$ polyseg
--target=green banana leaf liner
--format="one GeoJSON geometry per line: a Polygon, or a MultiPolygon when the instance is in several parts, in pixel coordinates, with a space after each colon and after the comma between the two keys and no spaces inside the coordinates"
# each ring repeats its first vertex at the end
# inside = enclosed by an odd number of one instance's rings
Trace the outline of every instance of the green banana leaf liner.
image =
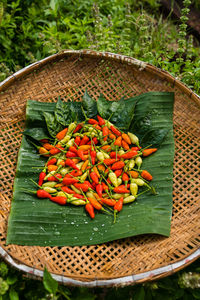
{"type": "Polygon", "coordinates": [[[27,100],[26,119],[26,126],[19,151],[17,167],[14,184],[13,197],[8,225],[7,238],[7,244],[46,246],[72,246],[93,245],[142,234],[157,234],[169,237],[172,212],[172,191],[174,150],[173,127],[173,112],[174,94],[166,92],[149,92],[136,97],[110,102],[101,95],[97,101],[93,100],[86,91],[82,102],[65,102],[59,99],[57,103],[44,103],[31,100],[27,100]],[[142,147],[157,147],[158,151],[150,156],[143,159],[142,169],[148,170],[154,176],[151,184],[156,190],[156,195],[148,192],[140,196],[132,203],[124,206],[118,216],[115,225],[111,216],[98,212],[93,220],[88,216],[83,207],[75,207],[71,205],[63,206],[58,205],[46,199],[42,200],[31,194],[24,192],[23,189],[38,190],[31,180],[38,181],[38,176],[47,159],[40,156],[34,146],[30,143],[30,139],[38,140],[55,136],[57,132],[74,120],[81,121],[85,119],[84,114],[90,117],[94,117],[98,114],[114,123],[117,127],[126,132],[130,131],[137,135],[140,140],[142,147]]]}

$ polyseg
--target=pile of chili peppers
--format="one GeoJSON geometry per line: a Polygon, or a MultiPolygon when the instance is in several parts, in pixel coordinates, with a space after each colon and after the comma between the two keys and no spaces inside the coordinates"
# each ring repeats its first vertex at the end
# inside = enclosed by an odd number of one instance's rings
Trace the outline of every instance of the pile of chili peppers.
{"type": "Polygon", "coordinates": [[[149,172],[141,169],[142,159],[158,150],[155,148],[141,148],[137,136],[129,132],[127,133],[121,131],[109,121],[104,119],[98,115],[96,119],[87,119],[81,123],[72,122],[69,126],[58,133],[54,142],[52,143],[48,140],[41,140],[41,146],[38,147],[39,154],[49,158],[39,176],[37,195],[38,198],[48,198],[49,200],[62,205],[70,204],[78,206],[83,206],[91,218],[94,219],[96,211],[100,211],[114,216],[114,222],[116,222],[117,213],[121,211],[124,204],[133,202],[138,196],[151,189],[148,183],[153,179],[149,172]],[[138,195],[138,187],[142,186],[147,187],[138,195]]]}

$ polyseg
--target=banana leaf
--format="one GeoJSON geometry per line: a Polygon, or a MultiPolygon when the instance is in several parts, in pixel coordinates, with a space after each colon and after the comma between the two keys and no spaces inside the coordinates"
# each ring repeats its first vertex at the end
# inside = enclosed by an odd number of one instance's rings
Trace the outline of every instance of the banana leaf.
{"type": "MultiPolygon", "coordinates": [[[[38,174],[42,169],[45,163],[46,158],[40,156],[37,151],[29,141],[29,138],[25,135],[23,136],[18,156],[18,160],[14,184],[13,198],[11,208],[8,225],[7,238],[7,244],[50,246],[62,246],[87,245],[98,244],[114,240],[142,234],[157,234],[165,236],[169,236],[172,211],[172,189],[174,149],[173,130],[173,120],[172,122],[174,93],[158,92],[151,92],[132,98],[135,109],[129,107],[129,100],[127,103],[127,108],[131,113],[130,117],[127,111],[122,112],[118,106],[118,118],[115,110],[113,119],[116,125],[120,128],[120,119],[125,117],[129,120],[122,120],[123,127],[137,134],[136,129],[145,146],[152,144],[149,135],[154,139],[155,144],[160,145],[159,150],[152,155],[144,159],[142,168],[148,170],[153,176],[152,185],[156,188],[157,194],[146,193],[137,198],[133,203],[124,206],[117,219],[115,225],[113,222],[113,217],[99,212],[96,213],[95,219],[91,220],[85,212],[84,207],[64,206],[60,206],[46,199],[42,200],[37,198],[36,195],[22,191],[25,189],[36,191],[38,189],[31,180],[38,181],[38,174]]],[[[56,103],[43,103],[35,101],[28,101],[26,113],[26,132],[33,132],[36,127],[37,137],[46,136],[48,131],[43,114],[43,112],[53,114],[56,109],[56,103]]],[[[108,110],[108,106],[114,104],[104,99],[104,108],[99,101],[96,106],[92,108],[92,102],[90,98],[90,104],[83,107],[86,114],[88,109],[91,116],[99,105],[104,112],[100,114],[106,114],[108,110]]],[[[81,103],[71,103],[66,103],[66,109],[72,109],[76,114],[77,121],[84,119],[81,103]]],[[[126,101],[128,100],[123,99],[124,103],[121,109],[126,110],[126,101]]],[[[114,106],[110,106],[111,112],[114,106]]],[[[58,118],[62,118],[60,114],[58,118]]],[[[62,122],[66,122],[63,118],[62,122]]]]}

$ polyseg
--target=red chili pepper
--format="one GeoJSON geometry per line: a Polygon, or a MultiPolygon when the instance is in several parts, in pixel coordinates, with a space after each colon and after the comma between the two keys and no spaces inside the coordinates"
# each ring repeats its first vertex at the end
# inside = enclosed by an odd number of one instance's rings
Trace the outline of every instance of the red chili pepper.
{"type": "Polygon", "coordinates": [[[105,163],[107,166],[111,165],[116,162],[116,159],[114,158],[109,158],[111,159],[107,158],[109,159],[104,159],[103,163],[104,161],[104,165],[105,163]]]}
{"type": "Polygon", "coordinates": [[[113,191],[116,193],[129,193],[129,190],[124,187],[124,185],[119,185],[121,186],[115,187],[113,191]]]}
{"type": "Polygon", "coordinates": [[[62,205],[66,205],[67,201],[67,198],[62,196],[57,196],[53,197],[51,196],[50,200],[58,204],[62,205]]]}
{"type": "Polygon", "coordinates": [[[39,179],[38,184],[40,187],[43,183],[44,179],[46,176],[46,172],[42,171],[39,176],[39,179]]]}
{"type": "Polygon", "coordinates": [[[74,141],[74,144],[78,146],[80,145],[81,140],[80,136],[77,136],[74,141]]]}
{"type": "Polygon", "coordinates": [[[49,143],[44,143],[43,146],[46,150],[49,150],[54,148],[54,146],[49,143]]]}
{"type": "Polygon", "coordinates": [[[73,147],[72,145],[69,149],[70,152],[75,152],[73,153],[77,154],[77,149],[75,144],[73,147]]]}
{"type": "Polygon", "coordinates": [[[93,165],[95,165],[96,155],[96,151],[94,150],[90,150],[91,161],[93,165]]]}
{"type": "Polygon", "coordinates": [[[136,150],[137,151],[141,149],[138,147],[131,147],[131,150],[136,150]]]}
{"type": "Polygon", "coordinates": [[[92,188],[92,186],[90,182],[88,181],[84,181],[84,184],[86,184],[90,187],[88,188],[92,188]]]}
{"type": "Polygon", "coordinates": [[[111,125],[110,128],[113,133],[118,136],[121,136],[121,132],[115,127],[111,125]]]}
{"type": "Polygon", "coordinates": [[[121,147],[122,141],[122,137],[120,136],[115,140],[114,145],[120,147],[121,147]]]}
{"type": "Polygon", "coordinates": [[[87,203],[85,206],[85,209],[93,220],[95,217],[94,208],[91,203],[87,203]]]}
{"type": "Polygon", "coordinates": [[[123,197],[121,197],[116,203],[114,207],[114,210],[118,210],[116,211],[119,212],[122,210],[123,206],[123,197]]]}
{"type": "Polygon", "coordinates": [[[86,145],[89,140],[90,140],[89,137],[85,136],[84,136],[81,141],[79,145],[79,146],[84,145],[86,145]]]}
{"type": "Polygon", "coordinates": [[[92,144],[93,142],[96,146],[98,144],[98,140],[97,137],[95,137],[92,139],[92,144]]]}
{"type": "Polygon", "coordinates": [[[103,136],[103,140],[106,141],[108,137],[109,133],[109,128],[106,126],[104,126],[102,130],[103,136]]]}
{"type": "Polygon", "coordinates": [[[84,151],[85,150],[79,149],[77,151],[77,155],[82,159],[80,160],[85,160],[84,151]]]}
{"type": "Polygon", "coordinates": [[[77,194],[75,192],[73,196],[79,199],[83,199],[85,202],[85,199],[83,195],[77,194]]]}
{"type": "Polygon", "coordinates": [[[47,178],[48,181],[59,181],[59,179],[62,179],[62,175],[58,173],[58,174],[53,175],[47,178]]]}
{"type": "Polygon", "coordinates": [[[62,183],[65,185],[72,185],[78,182],[79,182],[79,180],[75,178],[70,178],[64,177],[62,183]]]}
{"type": "Polygon", "coordinates": [[[120,155],[118,154],[114,151],[111,151],[113,152],[109,152],[111,153],[109,154],[111,158],[116,158],[117,156],[117,159],[120,159],[120,155]]]}
{"type": "Polygon", "coordinates": [[[127,142],[123,140],[122,141],[122,146],[125,150],[129,150],[130,148],[127,142]]]}
{"type": "Polygon", "coordinates": [[[91,172],[90,174],[90,178],[93,179],[91,180],[97,184],[99,183],[99,179],[97,174],[95,172],[91,172]]]}
{"type": "Polygon", "coordinates": [[[64,149],[61,145],[57,144],[55,148],[50,149],[50,151],[49,151],[51,155],[55,155],[61,152],[59,149],[64,150],[64,149]]]}
{"type": "Polygon", "coordinates": [[[74,169],[79,170],[79,169],[76,165],[72,160],[68,158],[65,162],[65,165],[72,167],[74,169]]]}
{"type": "Polygon", "coordinates": [[[79,131],[83,126],[82,124],[78,124],[75,129],[74,128],[73,134],[79,131]]]}
{"type": "Polygon", "coordinates": [[[100,210],[102,209],[102,205],[96,200],[92,198],[88,198],[88,199],[91,204],[95,209],[100,210]]]}
{"type": "Polygon", "coordinates": [[[50,198],[51,196],[49,193],[44,190],[40,189],[41,190],[37,190],[37,197],[40,198],[50,198]]]}
{"type": "Polygon", "coordinates": [[[128,159],[132,158],[138,154],[139,153],[135,150],[131,150],[121,155],[121,158],[126,159],[128,159]]]}
{"type": "Polygon", "coordinates": [[[87,184],[83,183],[74,183],[74,186],[78,189],[84,191],[82,192],[87,192],[89,188],[89,186],[87,184]]]}
{"type": "Polygon", "coordinates": [[[111,180],[108,178],[107,181],[108,184],[112,184],[111,180]]]}
{"type": "Polygon", "coordinates": [[[49,140],[47,139],[42,139],[41,138],[40,143],[49,143],[49,140]]]}
{"type": "Polygon", "coordinates": [[[72,175],[73,177],[77,177],[82,175],[82,171],[80,170],[74,170],[68,174],[72,175]]]}
{"type": "Polygon", "coordinates": [[[96,187],[96,191],[101,198],[102,196],[103,188],[102,184],[97,184],[96,187]]]}
{"type": "Polygon", "coordinates": [[[118,178],[122,173],[124,171],[121,169],[117,169],[119,170],[115,170],[114,172],[118,178]]]}
{"type": "Polygon", "coordinates": [[[98,115],[97,114],[97,118],[100,126],[106,125],[105,124],[105,120],[101,117],[98,115]]]}
{"type": "Polygon", "coordinates": [[[103,191],[105,191],[109,189],[107,185],[103,182],[102,181],[101,185],[102,183],[103,191]]]}
{"type": "Polygon", "coordinates": [[[94,124],[98,124],[98,121],[94,119],[90,118],[88,121],[88,123],[94,125],[94,124]]]}
{"type": "Polygon", "coordinates": [[[101,130],[103,129],[97,124],[93,124],[95,125],[91,125],[96,129],[101,130]]]}
{"type": "Polygon", "coordinates": [[[69,158],[77,157],[77,154],[73,152],[69,151],[66,152],[66,157],[69,158]]]}
{"type": "Polygon", "coordinates": [[[149,171],[143,170],[141,174],[141,177],[149,181],[151,181],[153,179],[152,175],[148,172],[149,171]]]}
{"type": "Polygon", "coordinates": [[[122,169],[125,165],[126,164],[122,161],[119,161],[115,163],[111,166],[112,171],[113,170],[122,169]]]}
{"type": "Polygon", "coordinates": [[[101,198],[101,202],[104,204],[108,205],[109,206],[115,206],[116,202],[115,200],[107,198],[101,198]]]}
{"type": "Polygon", "coordinates": [[[128,182],[129,181],[129,177],[127,173],[123,173],[122,178],[122,179],[124,182],[128,182]]]}
{"type": "Polygon", "coordinates": [[[57,159],[55,158],[50,159],[47,163],[47,166],[52,165],[54,165],[57,161],[57,159]]]}
{"type": "Polygon", "coordinates": [[[73,190],[66,186],[62,186],[61,189],[65,192],[69,194],[75,194],[75,192],[73,190]]]}
{"type": "Polygon", "coordinates": [[[151,148],[147,149],[144,149],[142,152],[142,153],[144,157],[148,156],[157,151],[157,148],[151,148]]]}

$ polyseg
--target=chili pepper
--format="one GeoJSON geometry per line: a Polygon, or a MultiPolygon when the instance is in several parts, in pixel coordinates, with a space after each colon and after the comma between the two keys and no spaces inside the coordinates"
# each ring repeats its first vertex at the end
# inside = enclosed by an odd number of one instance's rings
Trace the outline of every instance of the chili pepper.
{"type": "Polygon", "coordinates": [[[115,140],[114,145],[120,147],[121,147],[122,141],[122,137],[120,136],[115,140]]]}
{"type": "Polygon", "coordinates": [[[121,197],[116,203],[114,206],[114,224],[116,221],[116,214],[122,210],[123,206],[123,197],[121,197]]]}
{"type": "Polygon", "coordinates": [[[91,203],[87,203],[85,206],[85,209],[93,220],[95,217],[94,208],[91,203]]]}
{"type": "Polygon", "coordinates": [[[103,164],[99,164],[98,167],[99,170],[103,172],[105,171],[105,166],[103,164]]]}
{"type": "Polygon", "coordinates": [[[102,205],[95,199],[89,197],[88,200],[94,208],[98,210],[102,210],[102,205]]]}
{"type": "Polygon", "coordinates": [[[138,147],[131,147],[131,150],[136,150],[137,151],[141,149],[138,147]]]}
{"type": "Polygon", "coordinates": [[[50,181],[52,182],[47,182],[43,183],[42,188],[45,187],[55,187],[57,184],[57,182],[50,181]]]}
{"type": "Polygon", "coordinates": [[[47,163],[47,166],[52,165],[54,165],[57,161],[57,159],[55,158],[50,159],[47,163]]]}
{"type": "Polygon", "coordinates": [[[68,158],[65,162],[65,166],[66,165],[73,168],[74,169],[79,170],[79,169],[76,165],[72,160],[68,158]]]}
{"type": "Polygon", "coordinates": [[[74,158],[70,159],[77,165],[77,168],[79,168],[78,165],[79,162],[80,164],[80,158],[74,158]]]}
{"type": "Polygon", "coordinates": [[[63,186],[63,183],[58,183],[54,186],[57,188],[59,187],[59,188],[63,186]]]}
{"type": "Polygon", "coordinates": [[[64,167],[65,165],[65,160],[61,159],[58,159],[57,164],[59,166],[60,166],[64,167]]]}
{"type": "Polygon", "coordinates": [[[99,179],[101,177],[96,166],[94,166],[93,169],[93,170],[97,175],[99,179]]]}
{"type": "Polygon", "coordinates": [[[74,194],[75,192],[73,190],[66,186],[62,186],[64,187],[61,187],[61,190],[69,194],[74,194]]]}
{"type": "Polygon", "coordinates": [[[71,199],[70,202],[72,205],[80,206],[81,205],[85,205],[85,201],[82,199],[78,199],[74,197],[74,198],[71,199]]]}
{"type": "Polygon", "coordinates": [[[115,200],[107,198],[102,198],[101,196],[101,201],[102,203],[107,205],[110,206],[115,206],[116,202],[115,200]]]}
{"type": "MultiPolygon", "coordinates": [[[[79,199],[84,199],[84,197],[83,195],[78,194],[74,194],[73,197],[75,197],[79,199]]],[[[86,200],[84,200],[84,201],[85,201],[86,200]]]]}
{"type": "Polygon", "coordinates": [[[130,185],[130,190],[132,195],[135,196],[137,195],[138,191],[138,185],[136,183],[132,182],[130,185]]]}
{"type": "Polygon", "coordinates": [[[38,189],[36,193],[38,198],[51,198],[51,195],[49,193],[42,189],[39,190],[38,189]]]}
{"type": "Polygon", "coordinates": [[[114,172],[118,178],[122,173],[124,171],[121,169],[117,169],[119,170],[115,170],[114,172]]]}
{"type": "Polygon", "coordinates": [[[111,124],[110,128],[113,133],[119,137],[120,135],[121,137],[121,133],[117,128],[112,125],[111,124]]]}
{"type": "Polygon", "coordinates": [[[129,150],[130,148],[127,142],[126,144],[126,141],[122,140],[121,144],[122,146],[125,150],[129,150]]]}
{"type": "Polygon", "coordinates": [[[123,203],[126,204],[133,202],[136,198],[133,194],[132,196],[127,196],[129,197],[124,198],[123,203]]]}
{"type": "Polygon", "coordinates": [[[112,183],[110,179],[108,178],[106,182],[109,184],[111,184],[112,183]]]}
{"type": "Polygon", "coordinates": [[[97,118],[100,126],[106,125],[105,124],[105,120],[101,117],[98,115],[97,114],[97,118]]]}
{"type": "Polygon", "coordinates": [[[131,151],[126,152],[120,156],[122,157],[120,158],[127,159],[128,159],[132,158],[138,154],[138,152],[134,150],[129,150],[131,151]]]}
{"type": "Polygon", "coordinates": [[[77,151],[77,155],[82,159],[80,160],[85,160],[84,151],[82,149],[78,149],[77,151]]]}
{"type": "Polygon", "coordinates": [[[73,170],[72,172],[68,173],[74,177],[77,177],[82,175],[82,171],[78,169],[79,170],[73,170]]]}
{"type": "Polygon", "coordinates": [[[103,161],[105,165],[109,166],[110,165],[111,165],[116,162],[116,159],[114,158],[107,158],[109,159],[104,159],[104,161],[103,161]]]}
{"type": "Polygon", "coordinates": [[[103,188],[102,184],[97,184],[96,186],[96,190],[99,196],[102,197],[103,188]]]}
{"type": "Polygon", "coordinates": [[[79,145],[79,146],[84,145],[86,145],[89,140],[90,140],[88,136],[87,138],[86,134],[82,139],[79,145]]]}
{"type": "Polygon", "coordinates": [[[74,143],[75,145],[79,146],[79,145],[81,141],[81,140],[80,136],[76,136],[74,143]]]}
{"type": "Polygon", "coordinates": [[[132,178],[138,178],[139,174],[138,172],[134,171],[129,171],[130,174],[132,178]]]}
{"type": "Polygon", "coordinates": [[[71,185],[75,183],[79,182],[79,180],[75,178],[68,178],[64,177],[62,182],[63,182],[64,185],[71,185]]]}
{"type": "Polygon", "coordinates": [[[51,155],[55,155],[61,152],[61,150],[65,150],[64,149],[61,145],[55,145],[57,146],[53,148],[49,151],[51,155]]]}
{"type": "Polygon", "coordinates": [[[98,144],[98,140],[97,137],[95,137],[92,139],[92,144],[93,142],[96,146],[98,144]]]}
{"type": "Polygon", "coordinates": [[[111,152],[110,153],[110,158],[114,158],[117,159],[115,158],[120,159],[120,156],[117,152],[113,151],[111,152]]]}
{"type": "Polygon", "coordinates": [[[70,123],[70,125],[68,127],[68,134],[72,133],[75,129],[77,125],[76,126],[76,122],[72,122],[74,123],[70,123]]]}
{"type": "Polygon", "coordinates": [[[88,188],[92,188],[92,186],[90,182],[88,181],[84,181],[84,184],[86,184],[90,187],[88,188]]]}
{"type": "Polygon", "coordinates": [[[119,177],[117,178],[118,186],[121,185],[122,181],[123,180],[119,177]]]}
{"type": "Polygon", "coordinates": [[[139,140],[137,136],[132,133],[128,132],[128,136],[130,137],[131,143],[137,145],[139,148],[139,140]]]}
{"type": "Polygon", "coordinates": [[[52,194],[53,193],[57,193],[57,190],[55,188],[49,187],[43,187],[43,191],[44,190],[49,193],[52,194]]]}
{"type": "Polygon", "coordinates": [[[101,185],[102,183],[103,191],[105,191],[109,189],[107,185],[103,182],[102,181],[101,185]]]}
{"type": "Polygon", "coordinates": [[[59,141],[60,140],[64,139],[65,136],[68,130],[68,128],[66,128],[64,129],[57,134],[56,137],[59,141]]]}
{"type": "Polygon", "coordinates": [[[88,121],[88,123],[94,125],[94,124],[98,124],[98,121],[94,119],[90,118],[88,121]]]}
{"type": "Polygon", "coordinates": [[[43,147],[39,147],[39,154],[40,154],[44,156],[49,156],[49,151],[48,151],[43,147]]]}
{"type": "Polygon", "coordinates": [[[42,139],[38,141],[40,141],[40,143],[48,143],[50,141],[47,139],[42,139]]]}
{"type": "Polygon", "coordinates": [[[62,196],[58,196],[52,197],[51,195],[50,200],[58,204],[62,205],[66,205],[67,201],[67,198],[62,196]]]}
{"type": "Polygon", "coordinates": [[[145,184],[145,183],[142,179],[138,178],[134,179],[132,179],[132,182],[136,183],[138,186],[144,186],[145,184]]]}
{"type": "Polygon", "coordinates": [[[38,184],[40,187],[43,183],[45,176],[46,178],[46,173],[44,169],[40,174],[39,177],[38,184]]]}
{"type": "Polygon", "coordinates": [[[87,160],[85,160],[81,167],[81,171],[84,172],[85,171],[87,166],[88,166],[89,162],[88,158],[87,160]]]}
{"type": "Polygon", "coordinates": [[[127,173],[124,172],[122,176],[122,180],[125,182],[128,182],[129,181],[129,177],[127,173]]]}
{"type": "Polygon", "coordinates": [[[97,153],[97,159],[100,161],[104,161],[104,156],[100,151],[98,152],[97,153]]]}
{"type": "Polygon", "coordinates": [[[137,157],[135,160],[135,162],[138,167],[139,170],[142,164],[142,158],[141,157],[137,157]]]}
{"type": "Polygon", "coordinates": [[[109,145],[105,145],[101,147],[101,149],[107,152],[110,152],[111,150],[111,146],[109,145]]]}
{"type": "Polygon", "coordinates": [[[92,147],[89,145],[80,145],[79,148],[80,149],[84,151],[88,150],[92,147]]]}
{"type": "Polygon", "coordinates": [[[71,135],[67,134],[66,134],[64,138],[61,140],[60,141],[61,144],[65,144],[71,139],[71,135]]]}
{"type": "Polygon", "coordinates": [[[47,167],[49,172],[56,170],[57,170],[58,166],[54,165],[48,165],[48,167],[47,167]]]}
{"type": "Polygon", "coordinates": [[[143,170],[141,174],[140,174],[142,178],[146,179],[146,180],[150,181],[154,178],[152,176],[148,171],[144,170],[143,170]]]}
{"type": "Polygon", "coordinates": [[[43,146],[46,150],[50,150],[50,149],[54,148],[54,146],[48,143],[44,143],[43,146]]]}
{"type": "Polygon", "coordinates": [[[102,130],[103,136],[103,140],[106,141],[108,137],[109,133],[109,130],[107,126],[104,126],[102,130]]]}
{"type": "Polygon", "coordinates": [[[113,191],[116,193],[120,193],[118,194],[125,193],[129,193],[129,190],[128,189],[123,186],[125,185],[122,185],[115,187],[113,191]]]}
{"type": "Polygon", "coordinates": [[[83,183],[74,183],[74,185],[78,190],[82,190],[83,192],[87,192],[89,188],[89,186],[87,184],[83,183]]]}
{"type": "Polygon", "coordinates": [[[118,183],[116,174],[113,172],[109,172],[108,177],[113,185],[116,187],[118,186],[118,183]]]}
{"type": "Polygon", "coordinates": [[[93,172],[90,173],[90,177],[94,183],[95,182],[97,185],[99,183],[99,179],[97,174],[93,171],[93,172]]]}
{"type": "Polygon", "coordinates": [[[94,192],[88,191],[90,192],[86,192],[86,196],[91,198],[96,199],[95,194],[94,192]]]}
{"type": "Polygon", "coordinates": [[[109,133],[109,137],[111,140],[115,140],[116,138],[116,137],[110,130],[109,133]]]}
{"type": "Polygon", "coordinates": [[[142,155],[145,157],[148,156],[157,151],[157,148],[148,148],[150,149],[145,149],[142,151],[142,155]]]}
{"type": "Polygon", "coordinates": [[[48,177],[47,180],[50,181],[59,181],[59,179],[62,179],[62,175],[58,173],[59,174],[56,174],[53,176],[48,177]]]}
{"type": "Polygon", "coordinates": [[[129,145],[131,145],[131,140],[129,136],[127,135],[129,134],[123,133],[122,132],[122,137],[125,142],[129,145]]]}
{"type": "Polygon", "coordinates": [[[69,151],[66,152],[66,157],[68,158],[72,158],[77,156],[78,155],[73,152],[69,151]]]}
{"type": "Polygon", "coordinates": [[[101,127],[97,124],[93,124],[95,125],[91,125],[96,129],[101,130],[101,127]]]}
{"type": "Polygon", "coordinates": [[[112,199],[113,197],[115,200],[119,200],[122,196],[124,197],[122,198],[127,197],[131,194],[127,193],[122,194],[116,193],[112,195],[112,199]]]}
{"type": "Polygon", "coordinates": [[[79,131],[83,126],[84,125],[80,123],[80,124],[77,125],[73,132],[73,134],[79,131]]]}
{"type": "Polygon", "coordinates": [[[77,147],[78,146],[74,145],[70,147],[69,147],[68,151],[72,152],[76,154],[77,154],[77,147]]]}
{"type": "Polygon", "coordinates": [[[135,165],[135,161],[136,160],[132,159],[129,161],[128,168],[129,170],[133,169],[135,165]]]}
{"type": "Polygon", "coordinates": [[[74,192],[74,193],[78,194],[82,194],[81,191],[82,190],[80,190],[73,185],[70,186],[71,188],[74,192]]]}
{"type": "Polygon", "coordinates": [[[95,165],[96,155],[96,151],[94,150],[90,150],[91,161],[93,165],[95,165]]]}
{"type": "Polygon", "coordinates": [[[122,169],[125,165],[126,164],[122,161],[119,161],[115,163],[111,166],[112,171],[113,170],[122,169]]]}

